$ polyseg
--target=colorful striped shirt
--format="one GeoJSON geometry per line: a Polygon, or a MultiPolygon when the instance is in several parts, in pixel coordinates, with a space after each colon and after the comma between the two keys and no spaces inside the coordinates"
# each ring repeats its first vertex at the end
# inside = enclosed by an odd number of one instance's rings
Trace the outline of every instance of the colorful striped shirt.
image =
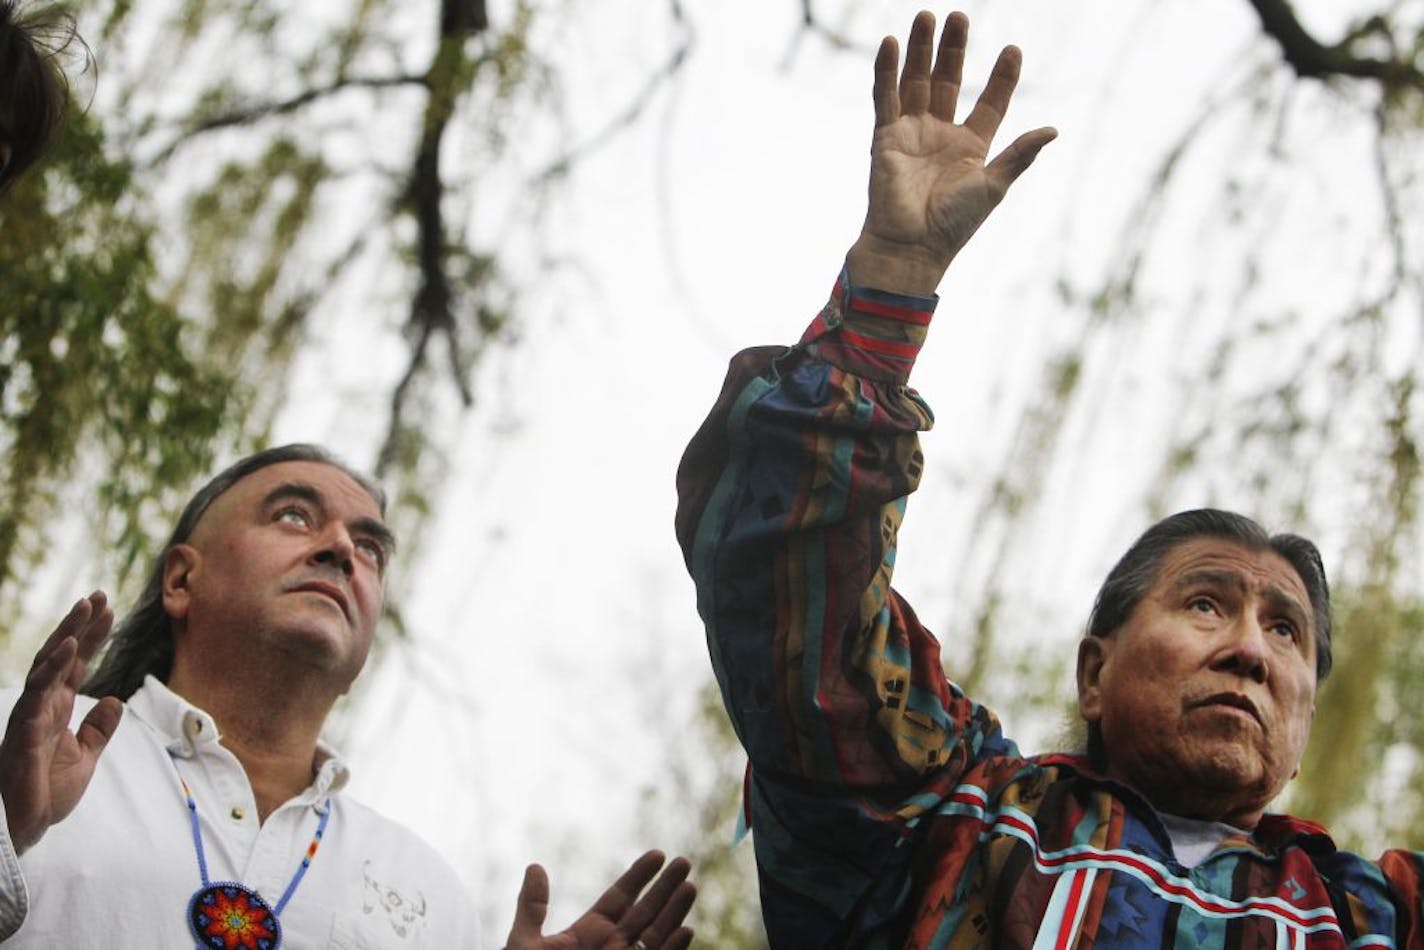
{"type": "Polygon", "coordinates": [[[798,346],[749,349],[734,357],[723,391],[679,466],[677,527],[725,705],[749,759],[746,804],[758,862],[764,921],[773,947],[966,948],[1424,948],[1424,855],[1392,850],[1376,862],[1337,849],[1321,826],[1268,813],[1251,834],[1231,835],[1190,869],[1176,860],[1165,825],[1147,801],[1070,754],[1023,757],[992,714],[944,677],[938,644],[891,585],[898,527],[923,467],[917,432],[930,428],[933,415],[906,381],[935,306],[934,298],[909,298],[852,287],[844,274],[798,346]]]}

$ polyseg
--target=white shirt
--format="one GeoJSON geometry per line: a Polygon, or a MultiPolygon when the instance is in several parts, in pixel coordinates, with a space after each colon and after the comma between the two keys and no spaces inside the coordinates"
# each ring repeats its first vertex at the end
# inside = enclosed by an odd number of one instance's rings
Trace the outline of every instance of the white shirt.
{"type": "Polygon", "coordinates": [[[1174,852],[1178,862],[1188,869],[1198,865],[1225,840],[1233,836],[1249,836],[1251,832],[1223,823],[1193,819],[1159,812],[1158,816],[1162,821],[1172,842],[1174,852]]]}
{"type": "MultiPolygon", "coordinates": [[[[58,947],[103,947],[107,950],[192,950],[196,942],[187,925],[187,907],[201,880],[186,800],[178,777],[185,779],[196,801],[210,881],[241,881],[275,906],[312,841],[325,802],[330,799],[332,813],[315,858],[280,917],[283,950],[396,950],[403,948],[478,948],[480,931],[473,905],[452,869],[414,833],[340,793],[349,776],[347,766],[325,745],[318,748],[314,783],[259,822],[255,799],[243,767],[222,744],[212,718],[151,678],[129,699],[121,724],[101,756],[93,780],[74,812],[17,860],[5,821],[0,821],[0,936],[7,950],[51,950],[58,947]]],[[[72,720],[76,726],[93,702],[81,697],[72,720]]],[[[12,708],[19,690],[4,691],[3,708],[12,708]]]]}

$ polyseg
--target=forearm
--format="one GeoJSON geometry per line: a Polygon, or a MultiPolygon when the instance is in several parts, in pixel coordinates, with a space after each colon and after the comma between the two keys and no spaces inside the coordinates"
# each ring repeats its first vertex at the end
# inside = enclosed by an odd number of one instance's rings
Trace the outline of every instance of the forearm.
{"type": "Polygon", "coordinates": [[[994,729],[991,719],[945,682],[937,644],[890,587],[897,532],[907,497],[918,486],[922,465],[917,434],[933,422],[927,406],[905,383],[934,304],[842,285],[797,348],[749,350],[734,359],[722,397],[684,456],[679,473],[679,535],[692,573],[723,697],[756,770],[866,792],[912,784],[927,772],[964,759],[970,733],[994,729]]]}

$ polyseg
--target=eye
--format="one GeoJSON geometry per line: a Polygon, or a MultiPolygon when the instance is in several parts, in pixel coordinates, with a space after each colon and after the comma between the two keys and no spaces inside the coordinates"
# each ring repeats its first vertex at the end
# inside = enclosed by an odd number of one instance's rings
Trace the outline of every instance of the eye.
{"type": "Polygon", "coordinates": [[[385,547],[373,538],[360,538],[354,543],[357,549],[380,570],[384,568],[387,557],[385,547]]]}
{"type": "Polygon", "coordinates": [[[1218,612],[1216,603],[1212,598],[1202,595],[1198,595],[1190,599],[1187,604],[1187,608],[1189,611],[1207,614],[1214,614],[1218,612]]]}
{"type": "Polygon", "coordinates": [[[1299,632],[1297,626],[1293,622],[1286,620],[1278,620],[1268,626],[1268,629],[1272,632],[1292,640],[1297,640],[1299,632]]]}
{"type": "Polygon", "coordinates": [[[298,527],[309,528],[312,524],[312,519],[306,511],[298,506],[290,505],[279,509],[274,513],[273,521],[293,525],[298,527]]]}

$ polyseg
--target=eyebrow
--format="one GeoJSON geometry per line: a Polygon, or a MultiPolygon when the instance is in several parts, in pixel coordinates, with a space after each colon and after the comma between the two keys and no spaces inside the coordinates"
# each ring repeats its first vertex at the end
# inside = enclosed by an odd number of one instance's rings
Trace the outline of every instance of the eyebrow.
{"type": "MultiPolygon", "coordinates": [[[[1175,592],[1182,592],[1193,587],[1206,586],[1229,589],[1238,595],[1245,595],[1248,586],[1244,576],[1234,570],[1198,569],[1183,575],[1172,582],[1171,589],[1175,592]]],[[[1309,614],[1295,596],[1273,583],[1264,589],[1263,598],[1272,611],[1285,616],[1306,630],[1310,631],[1309,614]]]]}
{"type": "MultiPolygon", "coordinates": [[[[321,491],[311,484],[299,482],[284,482],[272,489],[263,499],[262,508],[267,509],[285,499],[298,499],[308,502],[322,511],[326,511],[325,498],[321,491]]],[[[388,559],[396,550],[396,540],[392,531],[379,519],[362,516],[348,523],[355,531],[376,541],[381,546],[388,559]]]]}

